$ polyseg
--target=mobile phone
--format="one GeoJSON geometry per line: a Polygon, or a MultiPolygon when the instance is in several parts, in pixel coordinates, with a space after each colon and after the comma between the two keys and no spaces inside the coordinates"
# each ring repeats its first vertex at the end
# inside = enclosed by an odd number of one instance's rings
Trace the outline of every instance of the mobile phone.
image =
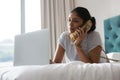
{"type": "MultiPolygon", "coordinates": [[[[89,20],[82,26],[84,27],[81,27],[85,32],[90,30],[90,29],[92,25],[92,21],[90,20],[89,20]]],[[[72,41],[74,41],[78,38],[77,31],[75,31],[75,32],[70,34],[70,37],[72,41]]]]}

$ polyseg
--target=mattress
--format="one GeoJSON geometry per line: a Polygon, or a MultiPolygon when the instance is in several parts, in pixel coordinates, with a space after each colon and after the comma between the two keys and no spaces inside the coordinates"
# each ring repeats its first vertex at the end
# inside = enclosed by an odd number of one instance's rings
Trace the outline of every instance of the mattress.
{"type": "Polygon", "coordinates": [[[91,64],[89,63],[85,63],[78,61],[74,61],[74,62],[58,64],[41,65],[22,66],[10,67],[4,68],[0,68],[0,80],[120,80],[120,63],[98,63],[100,64],[95,63],[91,64]]]}

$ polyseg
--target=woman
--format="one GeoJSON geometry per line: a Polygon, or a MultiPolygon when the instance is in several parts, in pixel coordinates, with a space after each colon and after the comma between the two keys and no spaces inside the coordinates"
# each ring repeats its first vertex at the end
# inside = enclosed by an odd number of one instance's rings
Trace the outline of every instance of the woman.
{"type": "Polygon", "coordinates": [[[81,61],[87,63],[98,63],[100,59],[100,53],[102,49],[101,48],[101,43],[100,34],[99,36],[98,32],[94,31],[96,27],[96,22],[94,17],[91,17],[90,13],[89,12],[86,8],[82,7],[76,7],[76,8],[72,10],[69,16],[68,25],[68,31],[63,32],[60,36],[58,40],[57,46],[54,58],[53,63],[61,63],[63,59],[64,55],[65,55],[66,62],[73,61],[81,61]],[[85,30],[82,28],[86,23],[89,19],[92,23],[92,25],[90,29],[89,30],[85,30]],[[72,39],[70,37],[70,33],[71,35],[72,33],[76,33],[77,39],[76,38],[73,42],[72,39]],[[97,54],[97,56],[96,56],[92,54],[97,54]]]}

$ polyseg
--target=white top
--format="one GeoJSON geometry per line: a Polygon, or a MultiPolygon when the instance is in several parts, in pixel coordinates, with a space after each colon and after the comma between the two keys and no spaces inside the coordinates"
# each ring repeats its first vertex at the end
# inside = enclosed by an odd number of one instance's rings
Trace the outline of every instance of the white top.
{"type": "MultiPolygon", "coordinates": [[[[75,46],[71,40],[69,36],[70,33],[67,31],[66,31],[62,33],[58,39],[58,43],[65,49],[66,56],[65,54],[66,57],[65,58],[67,62],[72,61],[80,60],[78,56],[77,55],[76,51],[75,46]]],[[[92,32],[91,32],[88,34],[87,35],[83,41],[82,41],[81,45],[85,52],[86,55],[90,50],[94,48],[98,45],[102,45],[100,36],[98,32],[94,31],[92,32]]]]}

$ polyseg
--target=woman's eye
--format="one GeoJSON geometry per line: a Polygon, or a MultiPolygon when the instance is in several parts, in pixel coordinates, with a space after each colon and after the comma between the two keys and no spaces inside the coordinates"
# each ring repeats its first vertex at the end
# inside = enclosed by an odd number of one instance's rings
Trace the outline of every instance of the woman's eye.
{"type": "Polygon", "coordinates": [[[73,20],[70,19],[67,21],[71,22],[73,20]]]}
{"type": "Polygon", "coordinates": [[[72,22],[78,23],[80,21],[76,20],[70,20],[70,19],[67,21],[72,22]]]}
{"type": "Polygon", "coordinates": [[[80,22],[78,21],[72,21],[75,22],[80,22]]]}

